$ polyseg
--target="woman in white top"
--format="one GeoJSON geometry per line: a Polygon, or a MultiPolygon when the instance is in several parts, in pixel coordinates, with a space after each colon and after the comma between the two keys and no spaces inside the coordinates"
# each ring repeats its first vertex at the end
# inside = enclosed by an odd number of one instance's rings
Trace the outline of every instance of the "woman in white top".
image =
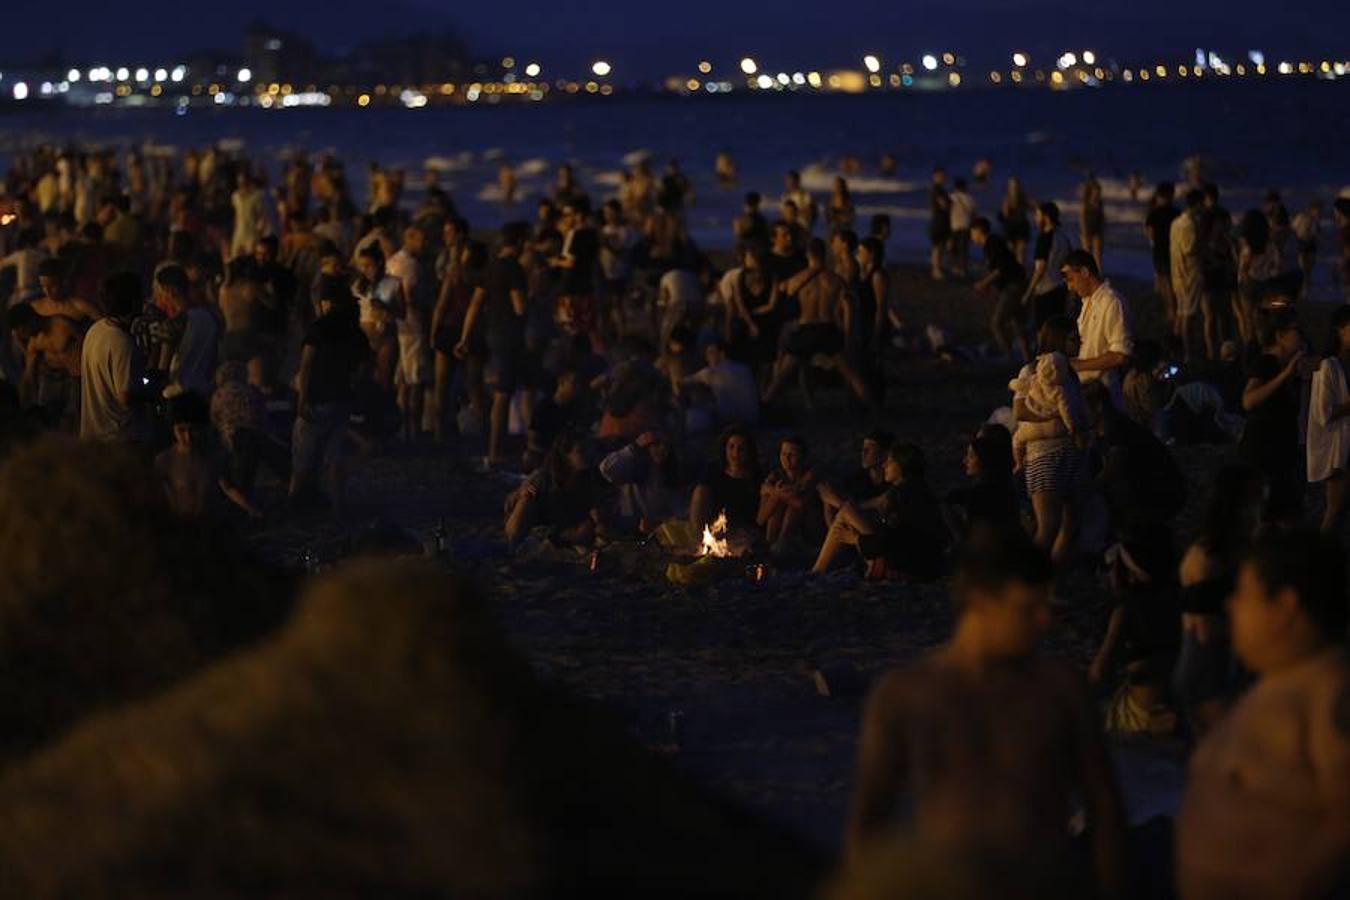
{"type": "Polygon", "coordinates": [[[1339,527],[1346,503],[1347,491],[1346,467],[1350,454],[1350,390],[1347,385],[1347,373],[1350,369],[1350,305],[1343,305],[1336,310],[1332,318],[1328,354],[1313,377],[1309,407],[1306,448],[1309,482],[1326,482],[1326,505],[1321,528],[1324,533],[1334,533],[1339,527]]]}

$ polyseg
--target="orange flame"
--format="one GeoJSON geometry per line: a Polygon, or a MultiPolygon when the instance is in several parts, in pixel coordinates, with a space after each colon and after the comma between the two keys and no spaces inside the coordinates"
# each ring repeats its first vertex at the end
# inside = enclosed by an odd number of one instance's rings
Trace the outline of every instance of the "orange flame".
{"type": "Polygon", "coordinates": [[[704,526],[700,556],[727,557],[731,555],[729,543],[727,538],[728,526],[725,510],[724,509],[710,526],[704,526]]]}

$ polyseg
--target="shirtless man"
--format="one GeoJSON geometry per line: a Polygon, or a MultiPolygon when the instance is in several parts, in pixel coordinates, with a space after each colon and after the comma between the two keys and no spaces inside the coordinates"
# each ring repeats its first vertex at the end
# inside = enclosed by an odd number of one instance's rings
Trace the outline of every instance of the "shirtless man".
{"type": "Polygon", "coordinates": [[[212,511],[220,494],[252,517],[259,518],[261,513],[242,492],[222,476],[216,462],[205,449],[203,435],[209,424],[205,400],[190,392],[174,398],[171,405],[173,444],[155,457],[155,468],[163,483],[171,509],[182,518],[200,519],[212,511]]]}
{"type": "Polygon", "coordinates": [[[263,352],[258,339],[257,315],[260,302],[258,284],[250,274],[250,261],[246,256],[231,261],[228,265],[226,279],[219,291],[219,306],[224,322],[224,335],[222,345],[222,357],[224,362],[240,362],[247,366],[249,383],[262,389],[264,381],[263,352]]]}
{"type": "Polygon", "coordinates": [[[62,317],[86,327],[103,314],[95,304],[85,300],[65,296],[64,265],[58,260],[51,257],[42,261],[38,267],[38,279],[42,296],[32,301],[33,309],[40,315],[46,317],[62,317]]]}
{"type": "Polygon", "coordinates": [[[8,312],[8,324],[10,331],[24,352],[24,365],[20,388],[20,396],[26,404],[36,404],[47,408],[59,419],[65,419],[78,408],[79,382],[81,375],[81,356],[84,330],[79,324],[64,316],[46,316],[39,314],[32,304],[17,304],[8,312]]]}
{"type": "Polygon", "coordinates": [[[781,296],[796,297],[800,305],[799,326],[789,338],[777,364],[773,380],[763,398],[765,402],[771,402],[803,362],[838,370],[856,396],[871,408],[875,407],[864,381],[843,355],[851,325],[850,310],[845,282],[827,268],[826,249],[823,239],[813,238],[808,245],[807,267],[789,280],[774,295],[773,303],[778,303],[781,296]]]}
{"type": "Polygon", "coordinates": [[[954,637],[911,667],[886,675],[871,693],[863,716],[857,784],[848,823],[847,848],[851,861],[863,859],[885,838],[903,832],[940,851],[989,849],[1009,853],[1072,855],[1069,832],[1073,795],[1083,799],[1099,896],[1118,896],[1123,878],[1124,813],[1095,713],[1083,680],[1062,663],[1038,656],[1035,647],[1050,626],[1051,565],[1047,557],[1020,530],[974,534],[962,555],[954,588],[958,618],[954,637]],[[910,810],[907,822],[895,822],[902,808],[910,810]]]}
{"type": "Polygon", "coordinates": [[[1303,898],[1343,896],[1350,885],[1350,667],[1345,650],[1347,611],[1344,556],[1335,542],[1325,536],[1274,533],[1259,542],[1240,568],[1235,592],[1229,599],[1232,645],[1241,662],[1260,679],[1201,743],[1193,756],[1177,828],[1178,882],[1182,899],[1303,898]]]}

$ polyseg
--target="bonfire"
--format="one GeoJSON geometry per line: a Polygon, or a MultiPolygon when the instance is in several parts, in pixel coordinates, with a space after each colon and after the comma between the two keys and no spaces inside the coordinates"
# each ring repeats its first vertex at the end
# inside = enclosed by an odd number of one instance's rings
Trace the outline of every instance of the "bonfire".
{"type": "Polygon", "coordinates": [[[749,542],[750,536],[740,533],[732,533],[724,509],[711,524],[705,526],[694,559],[687,563],[673,562],[667,567],[666,576],[671,582],[686,586],[705,585],[731,575],[738,567],[725,565],[733,560],[746,555],[750,551],[749,542]]]}
{"type": "Polygon", "coordinates": [[[699,556],[720,558],[731,556],[732,554],[728,537],[728,525],[725,510],[723,510],[712,524],[704,526],[699,556]]]}

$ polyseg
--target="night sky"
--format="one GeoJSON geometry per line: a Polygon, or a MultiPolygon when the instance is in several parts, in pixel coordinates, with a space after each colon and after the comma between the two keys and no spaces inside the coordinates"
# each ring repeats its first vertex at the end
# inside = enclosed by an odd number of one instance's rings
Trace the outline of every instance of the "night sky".
{"type": "Polygon", "coordinates": [[[243,25],[257,18],[313,36],[322,49],[335,50],[371,37],[453,28],[463,35],[474,54],[485,58],[506,55],[539,60],[552,74],[575,74],[597,56],[613,61],[618,79],[648,79],[692,70],[700,59],[709,59],[728,75],[741,55],[752,53],[768,68],[823,68],[856,64],[863,53],[877,52],[890,62],[913,61],[922,52],[954,50],[977,64],[1004,64],[1007,51],[1023,48],[1046,62],[1059,50],[1086,47],[1127,58],[1162,52],[1176,59],[1200,45],[1237,56],[1254,47],[1272,53],[1346,55],[1345,35],[1350,32],[1350,3],[1297,0],[1275,4],[1262,0],[1134,0],[1120,4],[997,0],[903,3],[892,0],[852,0],[811,5],[797,2],[759,3],[691,0],[665,5],[644,0],[577,0],[462,3],[451,0],[296,0],[193,3],[182,0],[137,0],[131,3],[79,0],[57,6],[35,0],[5,3],[8,39],[0,53],[0,63],[21,61],[53,49],[72,62],[122,63],[169,60],[173,53],[201,49],[236,50],[243,25]]]}

